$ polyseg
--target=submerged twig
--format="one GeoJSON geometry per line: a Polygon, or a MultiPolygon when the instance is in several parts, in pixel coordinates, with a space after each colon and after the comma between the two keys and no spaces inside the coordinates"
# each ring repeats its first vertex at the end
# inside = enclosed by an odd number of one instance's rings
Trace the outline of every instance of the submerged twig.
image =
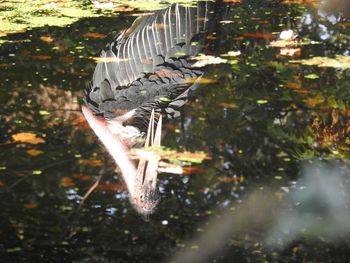
{"type": "Polygon", "coordinates": [[[81,208],[84,204],[86,200],[90,195],[96,188],[99,185],[100,181],[102,178],[105,171],[105,168],[102,168],[96,181],[89,189],[85,194],[82,199],[77,210],[77,212],[79,212],[81,208]]]}

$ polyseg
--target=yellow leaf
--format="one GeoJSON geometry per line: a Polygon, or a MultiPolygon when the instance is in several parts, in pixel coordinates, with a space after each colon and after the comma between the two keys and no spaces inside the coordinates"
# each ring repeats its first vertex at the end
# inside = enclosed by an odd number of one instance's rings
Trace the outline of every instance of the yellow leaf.
{"type": "Polygon", "coordinates": [[[45,143],[45,142],[42,138],[38,138],[36,134],[23,132],[21,133],[19,133],[12,135],[12,139],[16,142],[26,143],[31,144],[45,143]]]}
{"type": "Polygon", "coordinates": [[[52,43],[54,40],[52,37],[48,36],[41,36],[40,39],[41,40],[44,42],[48,43],[52,43]]]}

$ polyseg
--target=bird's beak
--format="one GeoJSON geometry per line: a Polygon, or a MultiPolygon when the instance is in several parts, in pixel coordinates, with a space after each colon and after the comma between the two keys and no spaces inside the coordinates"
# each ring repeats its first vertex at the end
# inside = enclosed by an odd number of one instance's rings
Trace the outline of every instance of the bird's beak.
{"type": "MultiPolygon", "coordinates": [[[[134,194],[131,197],[133,203],[138,211],[144,214],[149,214],[153,212],[155,207],[158,203],[157,192],[157,185],[158,165],[160,160],[160,156],[155,153],[149,152],[145,157],[140,159],[136,173],[134,194]]],[[[160,115],[158,120],[156,129],[154,129],[155,119],[155,115],[154,110],[152,110],[147,133],[144,147],[145,149],[153,147],[160,147],[161,143],[162,115],[160,115]]]]}

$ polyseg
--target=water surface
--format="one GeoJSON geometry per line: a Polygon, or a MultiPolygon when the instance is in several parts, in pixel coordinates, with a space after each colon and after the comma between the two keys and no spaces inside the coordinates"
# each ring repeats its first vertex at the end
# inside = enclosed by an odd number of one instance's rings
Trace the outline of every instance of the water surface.
{"type": "Polygon", "coordinates": [[[210,262],[251,262],[304,261],[343,262],[349,253],[349,226],[340,222],[349,221],[348,207],[349,117],[350,74],[349,69],[350,21],[337,13],[327,14],[319,11],[315,5],[272,1],[243,1],[232,4],[232,18],[220,23],[218,33],[207,38],[213,47],[207,55],[222,58],[224,63],[207,65],[205,79],[195,96],[183,109],[182,118],[167,125],[168,131],[163,144],[177,151],[203,151],[211,157],[200,164],[192,164],[183,175],[160,174],[158,181],[161,201],[155,213],[148,218],[141,217],[130,205],[125,187],[115,170],[113,162],[87,125],[80,111],[84,88],[91,78],[95,65],[94,58],[115,34],[131,25],[136,15],[150,10],[135,10],[126,8],[104,16],[82,18],[64,27],[42,26],[19,33],[5,34],[0,45],[0,114],[0,204],[1,208],[0,253],[4,262],[169,262],[194,262],[190,258],[197,253],[198,260],[210,262]],[[104,174],[98,187],[85,202],[81,209],[77,210],[82,197],[102,172],[104,174]],[[298,35],[292,44],[277,42],[281,31],[292,30],[298,35]],[[302,222],[293,219],[296,214],[302,222]]]}

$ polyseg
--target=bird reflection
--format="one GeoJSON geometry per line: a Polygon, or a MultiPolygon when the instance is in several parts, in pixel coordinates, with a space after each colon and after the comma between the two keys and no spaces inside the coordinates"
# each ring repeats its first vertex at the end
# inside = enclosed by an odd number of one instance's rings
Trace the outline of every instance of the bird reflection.
{"type": "Polygon", "coordinates": [[[130,148],[142,145],[146,147],[160,146],[161,142],[162,119],[172,119],[180,115],[179,108],[185,104],[189,95],[198,85],[198,80],[203,76],[203,69],[193,66],[195,61],[191,58],[202,51],[205,45],[205,34],[209,31],[210,23],[215,17],[213,10],[215,4],[211,2],[198,2],[195,7],[186,7],[175,4],[163,10],[157,11],[153,14],[137,18],[130,28],[120,33],[102,50],[100,63],[96,66],[91,84],[86,90],[86,104],[82,109],[84,115],[93,130],[107,149],[119,167],[129,192],[131,202],[140,213],[145,214],[152,213],[158,202],[156,187],[159,157],[155,155],[141,158],[137,167],[129,155],[130,148]]]}

